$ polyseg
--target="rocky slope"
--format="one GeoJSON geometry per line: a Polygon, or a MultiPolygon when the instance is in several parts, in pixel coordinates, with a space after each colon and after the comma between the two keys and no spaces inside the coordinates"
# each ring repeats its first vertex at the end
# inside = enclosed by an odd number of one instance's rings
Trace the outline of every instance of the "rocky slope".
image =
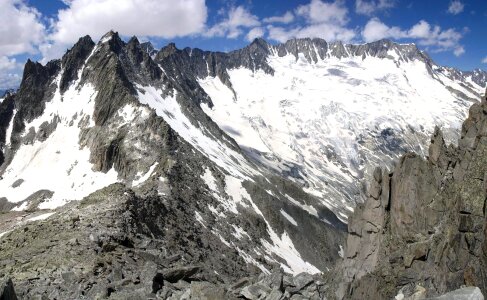
{"type": "Polygon", "coordinates": [[[463,124],[461,136],[457,146],[446,146],[441,130],[437,128],[434,133],[426,160],[413,153],[404,155],[393,170],[376,169],[368,191],[368,198],[363,205],[359,205],[349,221],[349,232],[344,263],[344,276],[349,285],[342,284],[338,295],[353,299],[390,299],[399,293],[406,297],[432,297],[463,286],[479,286],[483,293],[487,292],[487,283],[485,275],[486,262],[486,221],[485,202],[487,198],[486,176],[487,172],[487,100],[486,95],[483,100],[470,108],[469,116],[463,124]]]}

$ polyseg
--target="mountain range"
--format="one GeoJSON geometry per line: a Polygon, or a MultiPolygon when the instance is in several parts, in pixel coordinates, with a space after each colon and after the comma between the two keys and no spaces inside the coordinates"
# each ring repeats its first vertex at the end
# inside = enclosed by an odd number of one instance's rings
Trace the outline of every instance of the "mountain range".
{"type": "Polygon", "coordinates": [[[381,177],[374,170],[378,164],[391,171],[396,161],[407,152],[414,151],[420,157],[432,156],[427,147],[436,127],[442,127],[442,139],[453,147],[461,136],[462,123],[471,105],[478,102],[487,85],[487,73],[479,70],[467,72],[439,66],[413,44],[397,44],[387,40],[361,45],[352,45],[315,39],[298,39],[274,46],[259,38],[245,48],[227,53],[205,51],[191,48],[178,49],[172,43],[157,51],[150,43],[141,43],[135,37],[125,42],[114,32],[109,32],[96,44],[87,36],[80,39],[62,58],[43,65],[29,60],[26,64],[20,89],[0,100],[0,211],[4,212],[0,220],[1,246],[0,262],[16,281],[18,293],[26,298],[42,294],[49,297],[90,298],[103,294],[136,298],[171,290],[162,278],[196,278],[213,283],[229,283],[246,276],[271,274],[280,269],[289,274],[319,274],[330,270],[343,258],[354,258],[349,249],[345,250],[348,219],[357,205],[369,199],[365,181],[381,177]],[[41,227],[29,225],[41,221],[41,227]]]}

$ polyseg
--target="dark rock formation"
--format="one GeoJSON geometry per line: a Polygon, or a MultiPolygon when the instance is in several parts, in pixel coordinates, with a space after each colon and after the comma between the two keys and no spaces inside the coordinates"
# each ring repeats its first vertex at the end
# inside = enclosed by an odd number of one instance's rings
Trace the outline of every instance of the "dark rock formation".
{"type": "Polygon", "coordinates": [[[468,119],[464,122],[458,147],[446,146],[440,130],[436,129],[432,139],[427,160],[413,154],[408,154],[403,157],[392,172],[377,170],[368,190],[369,196],[366,202],[358,207],[349,221],[349,232],[343,270],[347,285],[338,293],[352,299],[391,299],[400,289],[405,296],[411,296],[420,286],[424,291],[425,296],[432,297],[458,288],[463,285],[480,287],[484,294],[487,290],[487,280],[485,273],[487,258],[485,253],[486,239],[485,230],[486,226],[485,203],[487,195],[485,182],[487,171],[487,99],[483,98],[482,102],[471,107],[468,119]]]}
{"type": "Polygon", "coordinates": [[[18,299],[15,292],[13,283],[11,279],[3,279],[1,280],[0,281],[0,299],[3,300],[16,300],[18,299]]]}

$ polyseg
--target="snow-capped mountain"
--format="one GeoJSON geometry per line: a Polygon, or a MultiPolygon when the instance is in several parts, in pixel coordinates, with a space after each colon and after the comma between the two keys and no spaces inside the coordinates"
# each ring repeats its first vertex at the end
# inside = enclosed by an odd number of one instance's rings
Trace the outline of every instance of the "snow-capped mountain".
{"type": "Polygon", "coordinates": [[[315,195],[344,220],[362,196],[361,179],[367,176],[375,165],[391,166],[393,160],[408,150],[423,154],[435,125],[441,126],[449,143],[457,140],[460,127],[472,103],[478,101],[486,86],[486,71],[465,72],[437,65],[413,44],[397,44],[387,40],[361,45],[346,45],[339,42],[328,43],[320,39],[301,39],[274,46],[259,38],[246,48],[226,54],[206,52],[196,49],[177,50],[171,44],[157,57],[166,64],[170,62],[175,70],[184,70],[183,76],[192,80],[193,85],[204,90],[211,100],[201,104],[202,109],[257,163],[302,185],[308,193],[315,195]]]}
{"type": "Polygon", "coordinates": [[[463,72],[437,65],[414,45],[401,45],[386,41],[360,45],[347,45],[316,39],[292,40],[280,45],[271,45],[259,39],[243,49],[228,53],[210,52],[188,48],[181,50],[170,44],[157,52],[149,43],[140,44],[135,37],[125,44],[116,33],[110,32],[96,44],[88,37],[83,38],[60,59],[44,65],[27,61],[20,89],[0,102],[0,207],[2,211],[31,211],[56,209],[74,200],[81,200],[93,193],[101,198],[121,184],[133,192],[142,209],[155,219],[154,224],[141,226],[138,230],[161,242],[166,252],[184,252],[184,261],[203,264],[224,280],[259,271],[269,272],[276,265],[291,273],[325,271],[338,258],[344,239],[345,221],[364,190],[360,183],[378,163],[391,166],[393,159],[410,150],[426,155],[424,148],[435,126],[442,126],[448,141],[454,140],[470,106],[485,88],[485,71],[463,72]],[[151,214],[152,210],[164,214],[163,218],[151,214]]]}
{"type": "MultiPolygon", "coordinates": [[[[27,214],[41,210],[53,218],[51,210],[58,209],[61,218],[65,203],[90,197],[105,197],[122,185],[131,190],[122,195],[135,195],[145,218],[154,218],[149,225],[137,226],[138,235],[143,233],[161,242],[165,253],[182,253],[183,261],[205,265],[223,280],[260,272],[268,272],[277,266],[291,273],[309,272],[317,273],[331,267],[339,255],[340,246],[344,241],[345,225],[315,196],[305,193],[300,186],[255,164],[238,145],[205,114],[199,104],[211,105],[211,100],[204,90],[191,85],[198,83],[179,76],[171,64],[163,62],[167,49],[158,52],[156,57],[134,38],[125,44],[116,33],[110,32],[96,44],[88,37],[83,38],[59,60],[52,61],[45,65],[27,61],[20,89],[0,103],[0,210],[27,214]]],[[[93,206],[92,215],[101,214],[101,204],[93,206]]],[[[7,227],[0,223],[0,234],[12,229],[7,227]]],[[[127,238],[133,240],[138,238],[131,231],[127,238]]]]}

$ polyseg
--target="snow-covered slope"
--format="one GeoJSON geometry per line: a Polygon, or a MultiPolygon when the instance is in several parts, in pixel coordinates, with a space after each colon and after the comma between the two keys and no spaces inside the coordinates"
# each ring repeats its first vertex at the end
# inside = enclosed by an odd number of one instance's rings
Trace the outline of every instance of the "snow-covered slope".
{"type": "Polygon", "coordinates": [[[228,69],[228,83],[217,77],[209,76],[199,79],[199,83],[210,97],[214,106],[201,105],[204,111],[254,159],[286,176],[304,184],[308,192],[317,196],[344,219],[352,211],[356,201],[360,200],[361,180],[377,165],[391,165],[392,161],[406,151],[414,151],[426,156],[424,149],[436,124],[442,128],[449,142],[455,141],[458,137],[460,127],[471,105],[485,89],[485,80],[483,86],[472,80],[472,75],[437,66],[420,55],[407,60],[404,55],[404,48],[409,50],[412,45],[399,45],[386,42],[381,46],[387,48],[385,57],[370,54],[354,55],[350,49],[354,45],[345,45],[344,56],[338,56],[330,52],[331,47],[323,58],[319,57],[317,46],[313,44],[315,61],[306,57],[311,52],[278,53],[278,47],[269,46],[266,62],[274,72],[267,72],[261,69],[253,70],[243,66],[228,69]]]}

